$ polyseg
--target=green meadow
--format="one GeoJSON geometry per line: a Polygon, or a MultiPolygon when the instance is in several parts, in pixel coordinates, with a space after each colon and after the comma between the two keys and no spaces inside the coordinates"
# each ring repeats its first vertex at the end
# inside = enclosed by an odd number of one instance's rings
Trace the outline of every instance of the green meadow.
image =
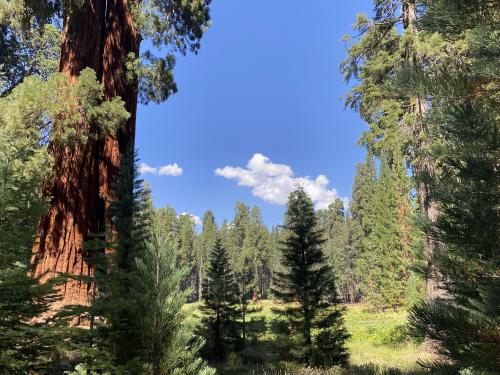
{"type": "Polygon", "coordinates": [[[361,304],[343,305],[345,322],[347,328],[351,335],[347,344],[350,354],[350,367],[346,369],[337,368],[329,369],[307,369],[282,359],[283,353],[287,349],[282,347],[278,327],[281,318],[273,311],[277,306],[272,300],[264,300],[249,304],[249,313],[247,317],[247,339],[245,348],[239,353],[230,356],[224,365],[217,367],[220,373],[230,375],[236,374],[291,375],[378,374],[415,374],[424,373],[422,367],[418,365],[417,360],[430,360],[430,354],[424,351],[421,344],[410,339],[405,332],[406,310],[378,312],[370,311],[366,305],[361,304]]]}

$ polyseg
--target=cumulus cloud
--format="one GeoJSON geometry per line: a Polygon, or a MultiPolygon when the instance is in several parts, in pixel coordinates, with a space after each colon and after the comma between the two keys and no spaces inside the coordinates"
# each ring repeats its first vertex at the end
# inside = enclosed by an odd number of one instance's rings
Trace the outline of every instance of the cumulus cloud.
{"type": "MultiPolygon", "coordinates": [[[[295,177],[293,171],[288,165],[272,163],[269,158],[256,152],[249,161],[246,168],[227,166],[215,169],[215,174],[224,178],[236,180],[240,186],[244,186],[251,187],[254,195],[268,202],[282,205],[286,204],[289,193],[295,190],[298,186],[302,186],[305,191],[309,194],[317,209],[326,209],[331,202],[340,197],[334,188],[328,188],[329,181],[326,176],[320,175],[313,179],[307,176],[303,177],[295,177]]],[[[347,203],[347,198],[341,198],[346,205],[347,203]]]]}
{"type": "Polygon", "coordinates": [[[179,215],[179,216],[183,216],[185,215],[190,216],[190,217],[194,223],[194,224],[198,226],[202,225],[202,221],[200,217],[187,212],[184,212],[179,215]]]}
{"type": "Polygon", "coordinates": [[[171,176],[178,176],[182,174],[183,170],[181,167],[179,167],[177,163],[162,166],[158,167],[152,167],[145,163],[141,163],[139,166],[139,170],[140,174],[166,175],[171,176]]]}

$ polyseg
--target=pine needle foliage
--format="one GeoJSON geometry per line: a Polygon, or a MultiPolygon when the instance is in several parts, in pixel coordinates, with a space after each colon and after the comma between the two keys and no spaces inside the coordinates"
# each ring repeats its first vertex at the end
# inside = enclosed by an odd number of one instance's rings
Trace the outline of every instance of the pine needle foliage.
{"type": "Polygon", "coordinates": [[[422,67],[416,75],[403,70],[399,82],[401,91],[411,87],[417,94],[431,99],[432,109],[424,120],[429,123],[433,134],[433,145],[428,151],[431,157],[437,161],[438,171],[431,179],[433,189],[440,206],[440,214],[435,223],[427,225],[426,230],[435,239],[437,244],[431,256],[442,278],[441,287],[445,292],[443,297],[419,305],[412,310],[410,321],[413,334],[433,340],[440,355],[439,359],[427,365],[448,373],[495,374],[500,367],[500,258],[499,159],[499,134],[500,102],[498,94],[500,50],[498,46],[500,11],[497,1],[456,1],[438,0],[425,3],[421,23],[424,33],[446,47],[446,56],[438,55],[433,64],[422,67]]]}
{"type": "Polygon", "coordinates": [[[217,361],[223,360],[229,352],[238,349],[240,342],[240,329],[238,320],[240,316],[240,312],[238,307],[239,301],[238,287],[235,280],[227,252],[222,243],[221,239],[217,238],[211,253],[209,266],[203,288],[203,299],[204,303],[201,308],[204,315],[203,321],[207,346],[207,353],[209,357],[217,361]]]}
{"type": "Polygon", "coordinates": [[[273,293],[285,306],[277,311],[286,318],[291,328],[292,354],[300,362],[311,365],[323,365],[346,364],[348,356],[344,345],[348,335],[342,323],[342,314],[335,308],[336,300],[333,274],[324,256],[321,248],[325,240],[322,232],[318,225],[316,216],[311,199],[301,187],[289,195],[284,227],[285,238],[280,244],[282,270],[276,272],[273,281],[273,293]],[[313,332],[317,327],[319,331],[314,337],[313,332]]]}
{"type": "Polygon", "coordinates": [[[161,222],[154,222],[151,238],[147,241],[143,255],[136,259],[138,282],[137,288],[142,294],[141,302],[142,310],[140,321],[140,335],[136,340],[142,344],[144,352],[143,357],[147,363],[146,367],[151,374],[158,375],[207,375],[216,373],[199,357],[199,353],[205,342],[195,334],[200,321],[193,316],[194,308],[184,308],[191,291],[188,289],[181,291],[180,285],[188,270],[187,268],[178,268],[176,262],[176,252],[171,240],[162,233],[161,222]]]}

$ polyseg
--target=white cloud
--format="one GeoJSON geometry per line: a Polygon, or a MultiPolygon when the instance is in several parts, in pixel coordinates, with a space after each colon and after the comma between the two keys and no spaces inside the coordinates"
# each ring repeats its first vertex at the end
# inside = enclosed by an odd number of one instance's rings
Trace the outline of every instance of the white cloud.
{"type": "Polygon", "coordinates": [[[181,167],[179,167],[177,163],[167,165],[158,167],[152,167],[148,165],[145,163],[141,163],[139,166],[139,170],[140,174],[166,175],[171,176],[178,176],[182,174],[183,170],[181,167]]]}
{"type": "MultiPolygon", "coordinates": [[[[249,161],[246,168],[227,166],[215,169],[215,174],[226,178],[236,180],[240,186],[244,186],[251,187],[254,195],[268,202],[283,205],[287,202],[288,195],[299,186],[303,187],[305,191],[309,194],[317,209],[323,209],[327,208],[329,204],[339,197],[337,192],[334,188],[328,189],[329,180],[325,175],[319,175],[315,180],[308,177],[295,177],[293,171],[288,165],[272,163],[269,158],[256,152],[249,161]]],[[[344,202],[347,206],[347,198],[341,198],[344,202]]]]}
{"type": "Polygon", "coordinates": [[[195,225],[199,226],[202,225],[202,221],[200,217],[187,212],[184,212],[179,215],[179,216],[183,216],[185,215],[190,216],[193,221],[195,225]]]}

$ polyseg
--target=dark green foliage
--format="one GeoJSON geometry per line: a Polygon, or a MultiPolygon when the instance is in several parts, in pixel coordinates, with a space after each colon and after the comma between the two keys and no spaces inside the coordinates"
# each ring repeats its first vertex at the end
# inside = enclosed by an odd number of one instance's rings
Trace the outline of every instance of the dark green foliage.
{"type": "Polygon", "coordinates": [[[335,282],[339,298],[345,302],[355,302],[359,297],[358,279],[355,273],[358,260],[360,255],[353,241],[352,221],[347,216],[344,210],[344,202],[338,199],[329,205],[328,209],[318,211],[317,215],[320,226],[322,229],[326,240],[323,246],[323,251],[326,256],[329,263],[332,267],[335,277],[335,282]]]}
{"type": "MultiPolygon", "coordinates": [[[[340,320],[342,314],[321,316],[334,306],[336,301],[333,275],[331,269],[328,265],[321,249],[324,242],[323,235],[317,224],[317,219],[312,202],[303,189],[299,188],[289,196],[284,228],[285,232],[285,238],[281,243],[281,262],[284,269],[276,272],[273,282],[273,294],[286,305],[279,312],[284,315],[289,322],[291,329],[292,353],[299,361],[311,365],[318,349],[320,354],[315,358],[329,359],[323,356],[327,346],[334,342],[338,344],[337,348],[339,355],[334,355],[338,360],[338,364],[345,364],[347,360],[347,355],[342,338],[346,334],[340,320]],[[320,328],[319,334],[319,341],[314,342],[313,331],[316,327],[320,328]],[[324,345],[324,347],[319,347],[315,344],[324,345]]],[[[326,365],[332,363],[320,363],[326,365]]]]}
{"type": "Polygon", "coordinates": [[[177,237],[179,250],[178,253],[178,260],[177,260],[179,268],[186,268],[188,271],[181,283],[181,290],[189,290],[190,294],[189,301],[192,302],[197,300],[197,278],[198,274],[196,262],[195,243],[195,225],[192,218],[188,213],[180,216],[177,221],[178,228],[177,229],[177,237]]]}
{"type": "Polygon", "coordinates": [[[201,308],[204,315],[203,321],[207,344],[207,352],[209,357],[219,361],[225,358],[229,352],[237,349],[240,342],[239,324],[236,320],[241,316],[238,307],[239,300],[238,295],[238,287],[235,281],[232,269],[230,265],[229,257],[219,237],[215,242],[210,257],[210,263],[207,272],[207,277],[204,283],[203,290],[203,299],[204,303],[201,308]]]}
{"type": "Polygon", "coordinates": [[[198,271],[197,288],[198,286],[198,299],[201,300],[202,296],[202,287],[209,261],[208,260],[216,240],[217,232],[217,226],[215,222],[215,217],[211,211],[206,211],[203,218],[202,227],[202,233],[198,238],[198,242],[195,250],[196,252],[196,264],[198,271]]]}
{"type": "Polygon", "coordinates": [[[43,319],[39,317],[48,311],[50,304],[58,300],[57,292],[54,287],[58,280],[54,278],[51,282],[39,285],[37,281],[27,276],[27,267],[20,264],[7,268],[0,269],[0,374],[25,374],[35,371],[45,370],[49,368],[57,347],[60,343],[62,331],[56,325],[57,319],[43,319]]]}
{"type": "Polygon", "coordinates": [[[194,334],[199,322],[193,315],[193,309],[184,308],[190,294],[190,290],[180,291],[180,285],[188,270],[187,268],[177,268],[176,251],[172,240],[163,232],[162,221],[154,220],[153,233],[146,243],[144,254],[136,259],[138,279],[137,289],[141,295],[140,335],[135,338],[135,345],[144,346],[143,359],[153,374],[172,374],[176,373],[189,375],[210,374],[214,373],[198,355],[204,343],[202,339],[194,334]]]}
{"type": "Polygon", "coordinates": [[[45,78],[57,70],[60,47],[60,33],[53,22],[57,15],[60,8],[60,1],[42,0],[30,0],[26,1],[11,1],[0,6],[0,96],[4,96],[12,92],[15,87],[21,83],[26,76],[33,75],[39,75],[45,78]]]}
{"type": "Polygon", "coordinates": [[[350,336],[344,326],[343,310],[338,308],[332,309],[334,310],[329,309],[320,317],[318,326],[319,330],[318,334],[314,337],[314,345],[315,349],[311,361],[312,364],[322,367],[329,367],[341,365],[347,365],[348,361],[348,355],[345,343],[349,338],[350,336]]]}
{"type": "Polygon", "coordinates": [[[142,13],[136,20],[142,37],[151,40],[152,46],[160,52],[145,49],[140,57],[130,56],[131,60],[127,67],[131,70],[128,74],[136,74],[139,78],[139,100],[143,103],[153,102],[158,103],[164,101],[173,94],[177,92],[177,86],[175,82],[173,72],[176,60],[175,55],[180,53],[184,55],[188,52],[197,53],[200,47],[200,41],[204,33],[210,25],[210,7],[211,0],[148,0],[146,6],[142,7],[142,13]]]}
{"type": "Polygon", "coordinates": [[[113,202],[110,209],[116,232],[107,234],[113,241],[108,243],[109,249],[105,264],[98,266],[107,273],[98,280],[99,297],[93,301],[92,315],[100,318],[97,327],[97,336],[95,342],[99,349],[98,356],[106,355],[109,359],[109,364],[114,370],[124,374],[135,374],[141,367],[141,356],[144,349],[143,344],[137,339],[142,333],[141,323],[143,295],[137,286],[139,281],[136,266],[136,259],[144,256],[146,241],[150,238],[152,213],[148,208],[148,200],[141,181],[136,180],[137,173],[135,169],[133,153],[128,153],[123,160],[120,173],[115,183],[114,190],[117,200],[113,202]]]}
{"type": "Polygon", "coordinates": [[[402,240],[401,225],[399,215],[400,206],[398,201],[397,180],[393,174],[394,167],[390,166],[386,157],[381,159],[380,174],[375,186],[375,192],[372,198],[372,215],[370,232],[364,239],[365,250],[361,258],[359,266],[363,298],[377,309],[396,308],[404,303],[408,274],[408,270],[405,266],[405,248],[402,240]]]}
{"type": "Polygon", "coordinates": [[[263,222],[259,208],[255,206],[251,208],[240,201],[235,204],[235,215],[230,225],[227,224],[221,228],[222,239],[228,252],[231,264],[235,272],[236,279],[240,289],[247,299],[251,298],[255,300],[268,297],[271,283],[271,275],[275,265],[276,249],[273,245],[270,234],[263,222]]]}
{"type": "Polygon", "coordinates": [[[426,3],[421,24],[426,35],[432,35],[450,49],[460,46],[460,52],[449,56],[433,65],[426,66],[417,74],[401,74],[401,90],[410,85],[423,89],[417,94],[431,98],[432,109],[424,120],[428,123],[433,134],[433,143],[429,151],[430,157],[437,161],[438,171],[431,179],[435,197],[440,203],[440,214],[435,223],[429,223],[425,230],[438,241],[430,260],[439,271],[441,288],[445,291],[445,297],[421,304],[413,309],[410,319],[413,334],[436,341],[440,357],[432,366],[454,373],[460,371],[485,374],[496,374],[500,366],[500,306],[499,301],[500,245],[499,175],[498,171],[499,149],[499,111],[498,84],[500,77],[498,66],[500,51],[497,41],[500,31],[499,25],[500,9],[493,1],[450,1],[440,0],[426,3]]]}
{"type": "MultiPolygon", "coordinates": [[[[416,5],[414,0],[375,0],[374,5],[374,16],[371,21],[366,15],[359,15],[354,27],[359,33],[359,39],[349,45],[348,58],[340,65],[346,80],[356,79],[356,83],[346,100],[346,105],[357,111],[370,128],[362,134],[359,143],[367,148],[367,162],[358,166],[353,188],[351,210],[353,219],[352,232],[353,246],[361,257],[358,267],[362,297],[375,308],[397,307],[407,302],[408,287],[407,283],[412,265],[413,228],[410,222],[412,211],[409,198],[413,188],[407,176],[407,166],[412,165],[414,174],[417,168],[422,169],[421,160],[416,156],[422,147],[422,139],[425,135],[416,119],[414,97],[402,95],[394,89],[393,82],[400,68],[405,64],[418,41],[417,31],[412,29],[409,9],[416,5]],[[381,169],[378,179],[375,170],[375,157],[380,161],[381,169]]],[[[422,186],[417,187],[420,195],[422,186]]],[[[345,39],[351,43],[351,37],[345,39]]]]}

